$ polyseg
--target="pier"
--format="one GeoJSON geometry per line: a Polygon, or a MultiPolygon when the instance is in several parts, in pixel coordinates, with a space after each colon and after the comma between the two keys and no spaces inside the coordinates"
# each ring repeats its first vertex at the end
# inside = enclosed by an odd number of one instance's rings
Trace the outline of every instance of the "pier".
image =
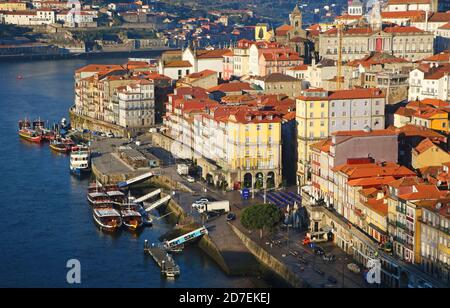
{"type": "Polygon", "coordinates": [[[144,252],[149,254],[155,261],[161,269],[161,273],[167,277],[174,277],[180,275],[180,270],[179,266],[175,263],[174,259],[161,247],[153,244],[150,247],[147,240],[145,240],[144,245],[144,252]]]}

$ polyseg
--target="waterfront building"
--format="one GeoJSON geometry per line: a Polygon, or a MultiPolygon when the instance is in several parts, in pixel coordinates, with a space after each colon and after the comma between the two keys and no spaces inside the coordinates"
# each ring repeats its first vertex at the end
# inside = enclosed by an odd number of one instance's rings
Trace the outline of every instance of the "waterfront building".
{"type": "Polygon", "coordinates": [[[254,96],[234,95],[224,97],[221,104],[204,97],[205,93],[201,89],[194,91],[181,89],[176,91],[169,101],[164,126],[164,134],[172,139],[182,150],[177,150],[177,156],[181,153],[188,159],[194,159],[201,170],[201,176],[210,183],[228,189],[238,189],[245,187],[261,189],[267,187],[278,187],[282,181],[282,137],[283,131],[289,133],[294,126],[287,123],[294,121],[293,112],[295,105],[293,100],[272,96],[258,95],[254,96]],[[189,98],[186,93],[192,92],[196,98],[189,98]],[[185,92],[184,96],[179,95],[185,92]]]}
{"type": "Polygon", "coordinates": [[[388,184],[388,228],[393,241],[393,251],[395,255],[404,261],[410,263],[421,264],[421,237],[420,222],[422,214],[422,209],[418,201],[431,200],[438,200],[442,194],[435,185],[422,183],[420,180],[414,177],[410,177],[397,180],[388,184]]]}
{"type": "Polygon", "coordinates": [[[3,15],[3,23],[8,24],[12,24],[20,26],[31,26],[44,25],[48,25],[52,24],[56,22],[56,15],[54,11],[49,9],[39,9],[37,10],[13,11],[2,12],[1,15],[3,15]]]}
{"type": "Polygon", "coordinates": [[[334,132],[344,130],[361,130],[366,129],[377,130],[385,128],[385,95],[378,89],[371,88],[369,89],[363,89],[343,90],[331,92],[321,89],[312,89],[304,90],[302,94],[297,98],[296,115],[298,125],[297,129],[298,133],[298,166],[297,170],[298,174],[298,184],[304,184],[309,180],[310,158],[310,151],[309,146],[319,140],[328,138],[334,132]]]}
{"type": "Polygon", "coordinates": [[[421,237],[421,266],[424,271],[443,282],[448,284],[450,281],[450,220],[450,199],[448,197],[436,200],[421,201],[417,202],[420,207],[422,207],[422,216],[420,221],[421,237]]]}
{"type": "Polygon", "coordinates": [[[118,104],[118,123],[119,125],[128,129],[143,129],[152,127],[155,123],[155,108],[154,85],[152,80],[139,80],[125,86],[116,88],[115,99],[118,104]]]}

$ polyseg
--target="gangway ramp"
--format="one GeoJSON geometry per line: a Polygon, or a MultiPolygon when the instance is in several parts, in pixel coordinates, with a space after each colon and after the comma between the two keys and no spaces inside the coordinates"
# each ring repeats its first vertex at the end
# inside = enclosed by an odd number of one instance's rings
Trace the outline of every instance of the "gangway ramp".
{"type": "Polygon", "coordinates": [[[187,242],[204,235],[208,234],[208,229],[207,231],[206,227],[202,226],[202,227],[187,233],[171,240],[164,242],[164,246],[168,249],[174,248],[174,247],[185,244],[187,242]]]}
{"type": "Polygon", "coordinates": [[[143,181],[155,175],[154,174],[153,172],[148,172],[127,180],[123,182],[119,182],[117,185],[121,188],[124,188],[128,186],[138,182],[143,181]]]}
{"type": "Polygon", "coordinates": [[[148,203],[144,202],[144,206],[145,211],[149,212],[154,209],[155,209],[160,206],[164,204],[170,200],[171,199],[170,195],[168,195],[152,203],[148,203]]]}
{"type": "Polygon", "coordinates": [[[157,189],[141,197],[136,199],[134,202],[137,203],[143,202],[151,198],[159,195],[162,191],[161,189],[157,189]]]}

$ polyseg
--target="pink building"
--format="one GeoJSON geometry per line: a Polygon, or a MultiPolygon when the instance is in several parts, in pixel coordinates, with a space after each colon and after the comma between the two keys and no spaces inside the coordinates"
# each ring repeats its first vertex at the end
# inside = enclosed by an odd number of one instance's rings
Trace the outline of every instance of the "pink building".
{"type": "Polygon", "coordinates": [[[223,74],[222,78],[225,80],[229,80],[234,74],[234,63],[233,59],[234,57],[234,53],[231,51],[230,51],[223,55],[223,74]]]}
{"type": "Polygon", "coordinates": [[[293,66],[303,65],[303,58],[300,57],[298,53],[295,52],[288,48],[284,48],[282,49],[271,49],[261,50],[261,53],[259,57],[259,76],[265,76],[274,73],[279,73],[286,74],[287,69],[293,66]]]}

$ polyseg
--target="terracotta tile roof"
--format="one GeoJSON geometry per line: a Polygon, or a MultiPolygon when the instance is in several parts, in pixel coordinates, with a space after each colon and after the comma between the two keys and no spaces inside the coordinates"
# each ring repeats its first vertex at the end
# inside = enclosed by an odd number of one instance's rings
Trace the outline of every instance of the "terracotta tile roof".
{"type": "Polygon", "coordinates": [[[387,216],[388,214],[388,205],[389,204],[385,203],[385,199],[383,198],[380,199],[370,198],[363,204],[365,205],[372,210],[383,216],[387,216]]]}
{"type": "Polygon", "coordinates": [[[385,11],[381,12],[381,15],[383,19],[402,19],[400,18],[410,19],[413,21],[419,21],[424,20],[425,16],[426,16],[426,12],[421,10],[412,10],[410,11],[385,11]]]}
{"type": "Polygon", "coordinates": [[[191,63],[188,61],[178,60],[180,61],[173,61],[165,64],[164,67],[169,68],[186,67],[192,67],[191,63]]]}
{"type": "Polygon", "coordinates": [[[307,70],[309,66],[305,64],[301,65],[300,65],[288,68],[287,70],[296,71],[303,71],[307,70]]]}
{"type": "Polygon", "coordinates": [[[225,55],[231,51],[228,49],[217,49],[215,50],[198,50],[196,55],[198,59],[204,59],[217,58],[221,58],[225,55]]]}
{"type": "Polygon", "coordinates": [[[332,144],[332,142],[331,138],[327,138],[329,139],[322,140],[310,145],[310,148],[318,151],[328,153],[330,152],[330,148],[332,144]]]}
{"type": "Polygon", "coordinates": [[[119,65],[114,65],[94,64],[89,64],[75,71],[76,73],[89,72],[101,72],[115,70],[122,70],[124,69],[123,66],[119,65]]]}
{"type": "Polygon", "coordinates": [[[382,164],[380,163],[353,164],[346,164],[334,167],[333,171],[345,173],[349,180],[352,179],[387,176],[399,177],[408,176],[413,176],[416,174],[414,172],[405,167],[392,162],[387,162],[382,164]]]}
{"type": "Polygon", "coordinates": [[[227,93],[228,92],[232,92],[247,91],[252,90],[251,86],[249,83],[245,82],[231,82],[227,83],[224,83],[214,87],[208,89],[207,91],[209,92],[213,92],[218,91],[227,93]]]}
{"type": "MultiPolygon", "coordinates": [[[[349,28],[343,30],[343,35],[365,35],[373,33],[372,29],[370,28],[349,28]]],[[[324,34],[329,35],[337,35],[338,31],[337,28],[332,28],[324,32],[324,34]]]]}
{"type": "Polygon", "coordinates": [[[447,23],[450,22],[450,11],[446,12],[435,12],[430,16],[429,21],[430,22],[443,22],[447,23]]]}
{"type": "Polygon", "coordinates": [[[331,100],[344,99],[352,99],[373,98],[384,98],[385,96],[380,89],[374,88],[368,88],[366,89],[358,89],[344,90],[340,90],[333,92],[329,95],[329,99],[331,100]]]}
{"type": "Polygon", "coordinates": [[[423,59],[422,62],[446,62],[446,63],[450,62],[450,52],[442,52],[438,54],[436,54],[434,55],[423,59]]]}
{"type": "Polygon", "coordinates": [[[260,78],[260,79],[265,81],[266,82],[299,82],[300,80],[294,77],[280,73],[273,73],[260,78]]]}
{"type": "Polygon", "coordinates": [[[449,22],[444,25],[440,27],[439,28],[439,29],[450,30],[450,22],[449,22]]]}
{"type": "Polygon", "coordinates": [[[293,29],[294,29],[294,27],[290,25],[285,24],[275,29],[275,34],[278,36],[285,36],[287,33],[293,29]]]}
{"type": "Polygon", "coordinates": [[[357,20],[362,19],[363,16],[361,15],[350,15],[346,13],[340,16],[338,16],[334,19],[341,20],[357,20]]]}
{"type": "Polygon", "coordinates": [[[416,110],[409,108],[403,107],[399,107],[395,113],[397,115],[409,117],[413,116],[416,112],[416,110]]]}
{"type": "Polygon", "coordinates": [[[201,71],[196,73],[192,73],[186,76],[189,78],[202,78],[213,75],[217,75],[217,72],[215,71],[206,69],[206,70],[201,71]]]}
{"type": "Polygon", "coordinates": [[[419,33],[424,32],[423,30],[416,28],[418,27],[408,26],[392,26],[394,27],[389,27],[384,29],[383,31],[387,33],[419,33]]]}
{"type": "Polygon", "coordinates": [[[369,67],[372,65],[376,65],[392,63],[405,63],[409,62],[406,59],[393,56],[393,55],[387,53],[375,52],[371,53],[371,54],[359,59],[347,62],[346,66],[351,66],[355,67],[361,65],[365,67],[369,67]]]}
{"type": "Polygon", "coordinates": [[[433,67],[428,70],[429,71],[425,73],[424,78],[425,79],[429,79],[436,80],[441,78],[444,76],[449,74],[450,72],[450,63],[445,63],[447,64],[438,65],[437,67],[433,67]]]}
{"type": "Polygon", "coordinates": [[[297,61],[302,60],[298,53],[290,51],[281,51],[277,52],[269,51],[267,52],[262,52],[262,56],[264,57],[265,61],[297,61]]]}
{"type": "Polygon", "coordinates": [[[437,145],[433,143],[430,139],[427,138],[423,140],[414,148],[417,153],[421,154],[430,149],[431,148],[436,147],[437,145]]]}
{"type": "Polygon", "coordinates": [[[404,200],[411,200],[432,199],[439,199],[441,195],[440,191],[438,189],[435,185],[419,184],[415,184],[417,185],[413,185],[414,189],[412,192],[408,192],[403,194],[399,194],[398,197],[404,200]]]}
{"type": "Polygon", "coordinates": [[[379,130],[373,130],[367,131],[361,130],[357,130],[349,131],[351,130],[345,131],[337,131],[332,133],[333,136],[347,136],[351,137],[364,136],[390,136],[397,135],[397,133],[391,130],[385,129],[381,129],[379,130]]]}
{"type": "Polygon", "coordinates": [[[395,188],[406,187],[412,186],[418,184],[423,183],[423,181],[417,177],[415,176],[411,176],[413,177],[404,177],[388,182],[388,185],[395,188]]]}
{"type": "Polygon", "coordinates": [[[376,177],[362,178],[347,181],[349,186],[358,187],[381,187],[381,186],[389,183],[395,180],[396,179],[392,176],[380,176],[382,177],[374,176],[376,177]]]}
{"type": "Polygon", "coordinates": [[[387,128],[395,131],[399,134],[403,134],[407,137],[418,136],[426,138],[430,138],[440,140],[443,142],[446,142],[446,137],[440,134],[433,130],[420,126],[409,124],[405,125],[405,126],[398,128],[391,126],[387,128]]]}

